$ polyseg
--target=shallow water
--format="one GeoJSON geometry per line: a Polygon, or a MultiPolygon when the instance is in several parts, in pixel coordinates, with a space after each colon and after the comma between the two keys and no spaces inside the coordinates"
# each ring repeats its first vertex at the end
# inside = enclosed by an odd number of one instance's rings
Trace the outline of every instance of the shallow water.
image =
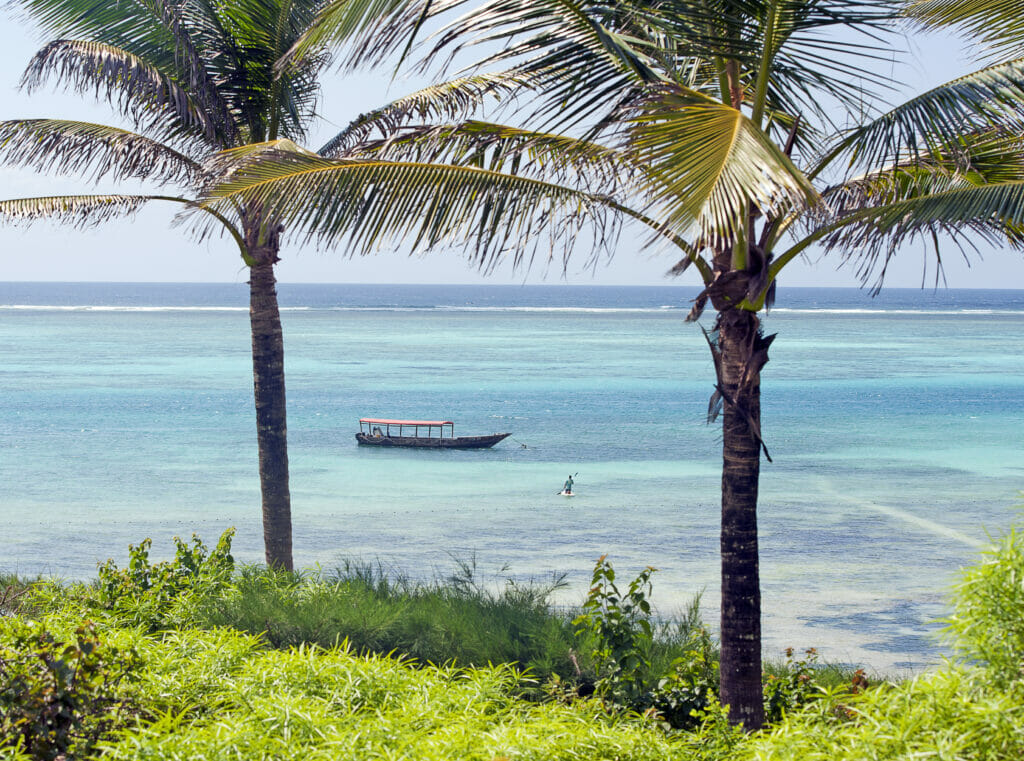
{"type": "MultiPolygon", "coordinates": [[[[596,557],[608,552],[621,577],[655,565],[654,602],[667,614],[703,590],[706,618],[716,620],[720,432],[704,423],[713,370],[701,330],[683,323],[693,288],[283,286],[296,563],[332,567],[346,557],[380,560],[416,577],[448,572],[455,558],[475,557],[482,577],[568,575],[567,603],[580,600],[596,557]],[[487,452],[383,450],[357,447],[353,437],[359,416],[453,419],[460,434],[511,430],[513,437],[487,452]],[[555,495],[568,473],[578,473],[573,500],[555,495]]],[[[1024,478],[1024,292],[891,292],[874,301],[858,291],[783,291],[765,329],[779,334],[763,377],[763,424],[773,462],[762,467],[760,525],[767,653],[816,645],[827,657],[895,671],[934,662],[941,650],[930,635],[957,568],[974,560],[987,535],[1009,525],[1024,478]]],[[[197,531],[211,543],[227,526],[237,526],[236,555],[252,562],[262,557],[245,286],[173,286],[0,284],[0,479],[0,569],[84,578],[107,556],[124,562],[127,544],[152,535],[158,552],[169,553],[171,535],[197,531]]]]}

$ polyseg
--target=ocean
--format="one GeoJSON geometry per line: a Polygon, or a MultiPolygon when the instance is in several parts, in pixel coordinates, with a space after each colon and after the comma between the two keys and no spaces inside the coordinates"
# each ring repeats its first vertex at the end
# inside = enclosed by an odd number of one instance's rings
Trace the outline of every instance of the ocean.
{"type": "MultiPolygon", "coordinates": [[[[695,287],[281,285],[296,565],[331,570],[347,558],[376,562],[417,579],[448,574],[459,561],[473,563],[482,582],[567,579],[560,602],[581,602],[596,558],[607,553],[622,580],[654,565],[653,603],[668,616],[699,594],[707,621],[716,622],[721,430],[704,422],[714,374],[702,330],[684,322],[695,287]],[[357,419],[368,416],[454,420],[456,434],[512,432],[497,448],[483,451],[381,450],[356,446],[357,419]],[[556,495],[568,474],[577,474],[574,499],[556,495]]],[[[780,289],[776,306],[763,321],[767,332],[778,334],[762,380],[764,434],[773,463],[763,463],[759,511],[766,656],[779,657],[783,648],[817,647],[825,658],[901,674],[932,664],[945,652],[936,634],[957,569],[976,560],[989,539],[1017,521],[1024,466],[1024,291],[888,290],[875,298],[854,289],[780,289]]],[[[198,532],[208,544],[234,525],[236,558],[257,563],[262,553],[246,285],[1,283],[0,308],[0,570],[72,578],[90,578],[101,560],[127,561],[127,545],[152,536],[155,556],[171,555],[171,536],[198,532]]]]}

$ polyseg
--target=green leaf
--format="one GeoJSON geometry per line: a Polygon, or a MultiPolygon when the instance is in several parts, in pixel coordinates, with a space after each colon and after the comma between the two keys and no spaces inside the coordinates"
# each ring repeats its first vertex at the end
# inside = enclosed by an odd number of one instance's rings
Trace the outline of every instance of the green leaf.
{"type": "Polygon", "coordinates": [[[993,55],[1016,57],[1024,56],[1024,18],[1018,0],[911,0],[906,11],[907,15],[931,27],[956,27],[968,41],[989,47],[993,55]]]}
{"type": "Polygon", "coordinates": [[[203,175],[199,163],[167,145],[130,131],[101,124],[50,119],[33,119],[0,122],[0,162],[9,165],[30,167],[42,172],[52,171],[62,174],[75,174],[93,182],[109,175],[117,181],[132,178],[152,180],[160,184],[170,182],[199,183],[203,175]]]}
{"type": "Polygon", "coordinates": [[[347,241],[357,251],[366,251],[402,240],[424,250],[443,243],[462,242],[484,268],[506,254],[517,263],[531,262],[536,252],[560,242],[573,242],[582,230],[589,229],[598,248],[607,244],[616,231],[604,198],[558,185],[478,168],[425,163],[346,159],[332,160],[292,149],[284,142],[223,153],[222,165],[233,167],[229,179],[210,191],[205,207],[226,210],[238,202],[262,204],[292,229],[327,246],[347,241]]]}
{"type": "Polygon", "coordinates": [[[855,129],[830,151],[820,166],[827,165],[843,154],[849,155],[850,165],[874,167],[916,158],[936,149],[942,149],[969,133],[995,129],[1018,135],[1024,132],[1024,58],[1001,63],[958,78],[911,99],[868,123],[855,129]]]}
{"type": "Polygon", "coordinates": [[[141,206],[159,197],[139,195],[66,195],[60,196],[25,198],[0,201],[0,220],[16,224],[20,223],[27,224],[45,219],[53,219],[83,228],[97,225],[114,218],[134,214],[141,206]]]}
{"type": "Polygon", "coordinates": [[[859,277],[865,282],[874,279],[875,288],[880,287],[890,261],[900,247],[916,239],[931,243],[935,240],[938,271],[937,276],[941,271],[941,260],[937,242],[941,235],[949,236],[964,252],[964,246],[970,246],[968,235],[998,246],[1009,246],[1024,251],[1024,179],[978,186],[967,184],[956,178],[949,180],[938,179],[923,180],[907,186],[906,197],[885,201],[851,212],[825,230],[830,232],[824,238],[825,250],[838,250],[844,258],[852,262],[859,277]]]}
{"type": "Polygon", "coordinates": [[[769,215],[778,216],[789,210],[809,207],[817,202],[817,193],[810,183],[779,148],[741,112],[691,91],[674,88],[668,90],[657,100],[646,104],[643,115],[637,118],[631,130],[628,151],[637,163],[647,166],[651,179],[651,192],[660,211],[652,217],[666,219],[674,228],[683,230],[697,228],[704,237],[733,239],[738,220],[745,219],[751,205],[769,215]]]}

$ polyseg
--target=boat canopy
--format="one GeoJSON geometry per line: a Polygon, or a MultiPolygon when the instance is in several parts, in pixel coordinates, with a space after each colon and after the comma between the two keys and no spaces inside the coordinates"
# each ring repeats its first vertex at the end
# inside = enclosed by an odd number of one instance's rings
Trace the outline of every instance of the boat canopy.
{"type": "Polygon", "coordinates": [[[453,421],[436,421],[414,420],[380,419],[374,418],[361,418],[359,422],[369,424],[395,425],[404,426],[453,426],[453,421]]]}

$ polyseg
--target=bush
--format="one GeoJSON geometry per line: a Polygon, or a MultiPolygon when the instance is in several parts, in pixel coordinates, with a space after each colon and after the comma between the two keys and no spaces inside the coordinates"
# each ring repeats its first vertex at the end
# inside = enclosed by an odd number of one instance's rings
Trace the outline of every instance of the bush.
{"type": "Polygon", "coordinates": [[[954,613],[947,621],[947,631],[960,651],[968,658],[985,664],[992,679],[1002,688],[1024,681],[1024,534],[1015,529],[1005,535],[994,548],[983,554],[981,562],[965,570],[953,596],[954,613]]]}
{"type": "Polygon", "coordinates": [[[226,629],[171,632],[148,636],[140,644],[140,682],[132,688],[148,699],[142,720],[126,722],[99,747],[95,757],[106,759],[297,759],[369,758],[490,761],[505,758],[521,761],[577,761],[582,758],[624,761],[665,761],[682,756],[678,745],[644,722],[607,714],[586,700],[572,706],[530,703],[517,699],[523,688],[521,672],[508,666],[473,668],[417,666],[379,655],[359,657],[343,647],[266,650],[255,637],[226,629]]]}
{"type": "Polygon", "coordinates": [[[574,622],[578,638],[589,650],[589,658],[596,671],[595,693],[610,705],[651,716],[673,728],[693,729],[705,723],[716,710],[719,686],[718,654],[710,635],[700,620],[698,595],[682,619],[655,626],[651,619],[651,608],[648,598],[652,590],[651,577],[655,570],[649,566],[630,582],[626,593],[622,594],[615,583],[615,572],[605,555],[596,564],[588,597],[574,622]]]}
{"type": "Polygon", "coordinates": [[[695,729],[706,723],[708,714],[716,710],[719,692],[719,662],[709,634],[704,628],[695,630],[688,649],[683,656],[675,660],[669,673],[658,681],[654,689],[644,695],[638,707],[650,707],[674,729],[695,729]]]}
{"type": "Polygon", "coordinates": [[[177,625],[189,620],[202,599],[220,592],[230,583],[234,564],[230,551],[234,528],[223,533],[214,549],[210,552],[195,533],[190,545],[174,536],[176,551],[173,561],[151,563],[149,559],[151,541],[148,537],[138,545],[129,545],[129,562],[127,568],[121,569],[110,559],[98,568],[97,601],[103,608],[110,611],[122,622],[154,630],[177,625]]]}
{"type": "Polygon", "coordinates": [[[9,616],[20,612],[25,603],[26,598],[32,587],[33,582],[29,582],[21,579],[17,575],[0,574],[0,616],[9,616]]]}
{"type": "Polygon", "coordinates": [[[0,646],[0,747],[16,748],[33,759],[53,759],[70,751],[77,755],[89,752],[104,733],[113,725],[122,706],[116,695],[118,684],[128,676],[136,662],[134,651],[110,647],[99,640],[94,624],[86,623],[79,627],[71,638],[64,640],[57,638],[38,624],[11,625],[6,642],[0,646]]]}
{"type": "Polygon", "coordinates": [[[578,637],[589,638],[592,644],[590,654],[597,671],[596,691],[598,695],[621,705],[630,706],[636,704],[645,687],[645,682],[650,671],[650,652],[653,639],[653,630],[650,619],[651,607],[648,598],[652,589],[650,578],[656,569],[648,567],[631,582],[624,596],[615,583],[615,571],[605,555],[597,561],[592,577],[591,587],[581,612],[573,621],[578,637]]]}
{"type": "Polygon", "coordinates": [[[794,660],[794,649],[787,648],[784,668],[778,669],[779,673],[766,673],[763,682],[763,692],[765,716],[766,723],[775,723],[782,719],[786,714],[803,706],[822,694],[821,686],[818,682],[818,653],[813,647],[804,651],[804,657],[794,660]]]}
{"type": "Polygon", "coordinates": [[[1019,761],[1024,755],[1024,693],[996,690],[981,671],[949,665],[939,671],[895,685],[882,684],[854,695],[824,695],[798,711],[792,712],[762,736],[753,738],[750,749],[753,758],[768,761],[860,761],[868,757],[877,761],[904,761],[908,759],[969,759],[973,761],[1019,761]]]}

